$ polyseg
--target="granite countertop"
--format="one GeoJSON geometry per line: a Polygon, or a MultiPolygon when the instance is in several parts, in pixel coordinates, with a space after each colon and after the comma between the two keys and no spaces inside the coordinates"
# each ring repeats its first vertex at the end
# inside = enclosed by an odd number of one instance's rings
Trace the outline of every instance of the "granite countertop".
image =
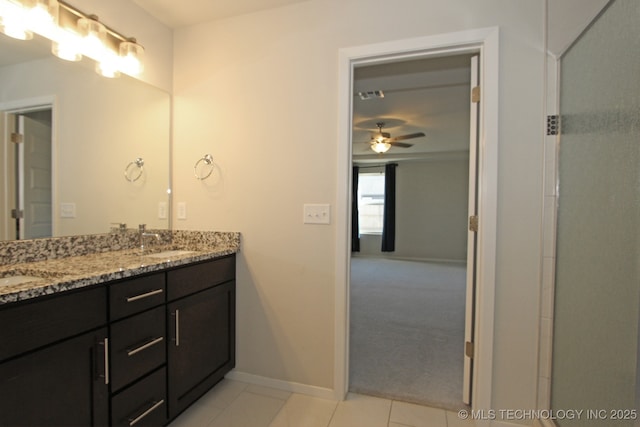
{"type": "Polygon", "coordinates": [[[237,245],[231,243],[202,247],[157,246],[147,250],[142,255],[140,249],[128,249],[60,258],[34,262],[26,262],[0,266],[0,305],[79,288],[179,266],[200,261],[208,260],[235,253],[239,250],[237,245]],[[3,284],[2,279],[16,276],[30,276],[33,280],[15,284],[3,284]],[[157,257],[152,255],[167,251],[177,251],[164,257],[157,257]]]}

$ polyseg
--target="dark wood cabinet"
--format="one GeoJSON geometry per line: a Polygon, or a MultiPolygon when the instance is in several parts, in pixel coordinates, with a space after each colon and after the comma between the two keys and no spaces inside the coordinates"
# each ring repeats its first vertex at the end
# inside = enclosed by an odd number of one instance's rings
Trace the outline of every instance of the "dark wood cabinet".
{"type": "Polygon", "coordinates": [[[117,427],[143,426],[156,427],[163,426],[167,422],[166,388],[166,368],[161,368],[132,385],[112,398],[112,426],[117,427]]]}
{"type": "Polygon", "coordinates": [[[166,326],[164,305],[134,316],[111,324],[111,343],[110,347],[111,375],[111,391],[117,391],[125,386],[166,363],[166,345],[165,336],[166,326]]]}
{"type": "Polygon", "coordinates": [[[166,297],[165,288],[166,272],[161,272],[109,284],[110,316],[110,344],[111,426],[163,426],[167,422],[166,369],[166,297]]]}
{"type": "MultiPolygon", "coordinates": [[[[216,270],[216,265],[211,263],[174,271],[176,276],[168,275],[168,294],[172,295],[172,287],[180,287],[183,281],[191,283],[190,287],[197,292],[168,303],[169,336],[171,340],[168,349],[168,381],[169,415],[171,419],[175,417],[219,381],[235,366],[235,274],[225,277],[226,281],[222,283],[219,276],[202,275],[203,268],[216,270]],[[195,278],[190,276],[191,271],[195,273],[195,278]]],[[[233,257],[221,260],[226,267],[235,261],[233,257]]]]}
{"type": "Polygon", "coordinates": [[[0,427],[164,426],[224,377],[235,366],[235,254],[224,257],[82,289],[0,306],[0,427]]]}
{"type": "Polygon", "coordinates": [[[54,426],[74,426],[78,427],[97,426],[109,426],[108,401],[108,386],[105,377],[106,371],[105,345],[107,341],[107,328],[81,335],[0,364],[0,425],[8,427],[27,426],[31,427],[54,426]]]}
{"type": "Polygon", "coordinates": [[[88,290],[77,291],[0,307],[0,423],[1,427],[32,426],[107,426],[109,422],[108,364],[107,296],[105,287],[99,286],[88,290]]]}

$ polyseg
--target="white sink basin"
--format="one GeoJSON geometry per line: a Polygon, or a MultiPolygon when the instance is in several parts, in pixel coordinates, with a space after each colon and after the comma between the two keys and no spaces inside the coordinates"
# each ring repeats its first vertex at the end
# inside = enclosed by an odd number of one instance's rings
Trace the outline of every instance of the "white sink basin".
{"type": "Polygon", "coordinates": [[[192,253],[195,251],[183,250],[167,250],[169,251],[164,251],[162,252],[145,255],[146,257],[159,258],[169,258],[179,256],[187,255],[192,253]]]}
{"type": "Polygon", "coordinates": [[[4,277],[0,278],[0,287],[5,286],[17,285],[38,280],[41,280],[41,278],[33,276],[23,275],[17,275],[15,276],[4,277]]]}

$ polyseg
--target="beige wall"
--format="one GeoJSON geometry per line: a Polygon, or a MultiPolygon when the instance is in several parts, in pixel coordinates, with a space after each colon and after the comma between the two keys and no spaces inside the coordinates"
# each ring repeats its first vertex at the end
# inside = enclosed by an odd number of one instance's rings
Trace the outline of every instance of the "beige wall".
{"type": "MultiPolygon", "coordinates": [[[[469,159],[464,154],[460,154],[460,159],[400,162],[397,169],[396,220],[395,252],[381,252],[381,235],[361,235],[360,240],[360,252],[356,255],[368,255],[407,259],[441,261],[457,261],[462,262],[466,261],[467,231],[469,159]]],[[[364,168],[363,172],[371,171],[364,168]]]]}
{"type": "Polygon", "coordinates": [[[238,263],[238,371],[332,389],[334,365],[334,222],[329,226],[302,225],[303,203],[336,203],[337,66],[338,48],[492,26],[501,27],[500,110],[498,238],[493,392],[494,406],[506,409],[536,406],[537,331],[540,264],[543,94],[543,2],[493,0],[413,1],[382,1],[375,4],[362,0],[312,0],[295,5],[175,31],[175,79],[174,202],[187,202],[188,220],[174,222],[175,228],[242,231],[243,244],[238,263]],[[191,174],[194,162],[209,151],[219,166],[218,175],[201,184],[191,174]],[[385,31],[372,30],[382,20],[385,31]]]}

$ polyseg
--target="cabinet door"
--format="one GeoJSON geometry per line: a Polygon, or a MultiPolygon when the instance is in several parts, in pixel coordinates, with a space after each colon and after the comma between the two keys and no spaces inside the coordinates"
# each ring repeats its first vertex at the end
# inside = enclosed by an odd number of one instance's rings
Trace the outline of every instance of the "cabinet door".
{"type": "Polygon", "coordinates": [[[235,364],[235,282],[233,281],[197,293],[168,305],[168,318],[171,341],[168,352],[169,380],[169,410],[170,418],[174,417],[224,377],[235,364]]]}
{"type": "Polygon", "coordinates": [[[95,332],[87,333],[78,337],[64,341],[10,361],[0,364],[0,426],[30,426],[34,427],[57,426],[108,426],[108,386],[105,378],[109,374],[106,360],[107,330],[103,328],[95,332]]]}

